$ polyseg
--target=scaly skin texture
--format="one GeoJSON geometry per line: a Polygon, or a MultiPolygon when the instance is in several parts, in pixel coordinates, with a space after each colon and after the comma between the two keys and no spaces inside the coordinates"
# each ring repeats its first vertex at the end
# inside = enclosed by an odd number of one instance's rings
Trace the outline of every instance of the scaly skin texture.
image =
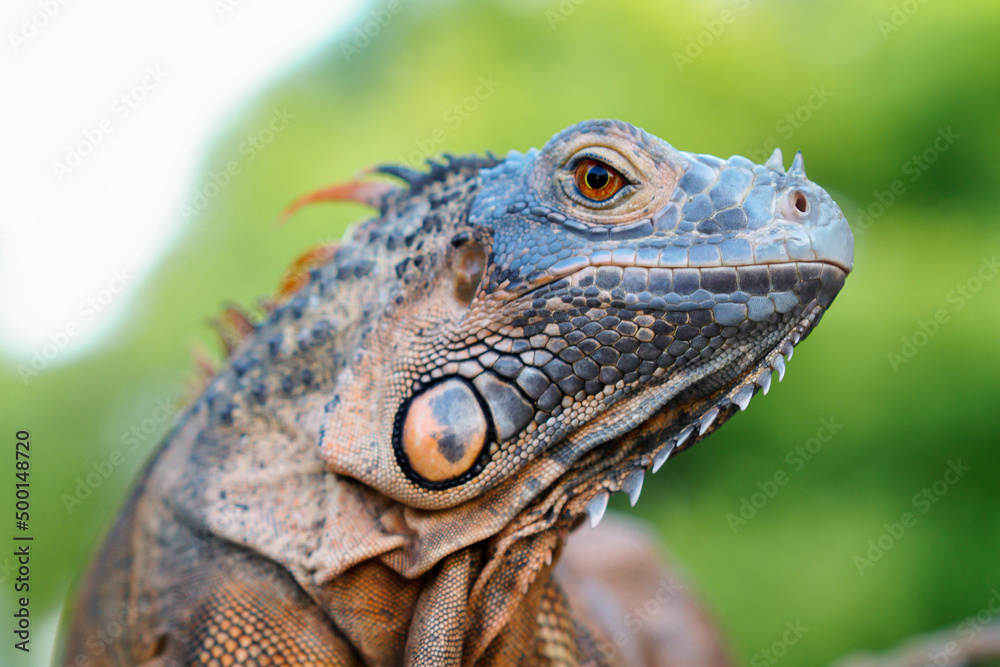
{"type": "Polygon", "coordinates": [[[830,304],[853,264],[853,243],[848,224],[826,192],[805,178],[800,155],[786,173],[779,152],[765,165],[685,153],[624,122],[588,120],[553,137],[542,150],[496,158],[450,158],[424,174],[392,166],[377,170],[405,181],[403,186],[367,182],[332,188],[311,199],[354,198],[379,210],[312,271],[288,300],[248,336],[167,438],[136,488],[82,585],[64,653],[66,665],[87,657],[90,665],[288,664],[371,665],[483,665],[728,664],[724,649],[679,580],[657,562],[641,529],[615,524],[569,533],[587,517],[599,521],[609,494],[623,489],[637,498],[644,473],[709,434],[762,389],[830,304]],[[664,610],[635,623],[628,612],[653,600],[664,610]],[[127,627],[109,644],[93,637],[118,619],[127,627]]]}

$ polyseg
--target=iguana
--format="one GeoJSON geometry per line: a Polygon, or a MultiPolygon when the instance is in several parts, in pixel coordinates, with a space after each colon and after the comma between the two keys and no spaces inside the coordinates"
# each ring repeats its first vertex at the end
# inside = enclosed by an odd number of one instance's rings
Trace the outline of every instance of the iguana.
{"type": "Polygon", "coordinates": [[[779,149],[765,164],[683,152],[626,122],[594,119],[568,127],[539,150],[431,161],[426,172],[393,165],[299,201],[353,199],[378,210],[340,245],[309,255],[286,282],[283,302],[234,349],[226,365],[180,418],[138,481],[81,586],[64,648],[66,665],[484,665],[727,664],[721,645],[699,635],[693,603],[665,589],[672,581],[652,558],[650,540],[625,524],[573,531],[586,520],[598,524],[611,494],[624,490],[635,504],[646,474],[711,433],[771,382],[841,289],[854,261],[850,226],[828,193],[807,179],[800,153],[786,172],[779,149]],[[644,623],[628,623],[624,612],[655,598],[671,611],[644,623]]]}

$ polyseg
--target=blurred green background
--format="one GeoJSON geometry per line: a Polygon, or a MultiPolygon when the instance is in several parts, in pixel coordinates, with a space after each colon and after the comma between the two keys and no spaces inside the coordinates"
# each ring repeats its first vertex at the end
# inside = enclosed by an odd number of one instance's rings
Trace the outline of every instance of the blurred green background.
{"type": "MultiPolygon", "coordinates": [[[[1000,168],[1000,3],[867,0],[609,3],[592,0],[545,2],[402,2],[394,14],[383,1],[369,5],[322,50],[267,87],[206,151],[203,173],[191,181],[193,215],[177,215],[185,235],[132,305],[127,322],[90,355],[22,383],[11,358],[0,367],[1,433],[29,427],[36,442],[33,477],[36,541],[35,616],[57,608],[168,422],[157,409],[182,394],[191,371],[190,342],[220,350],[206,323],[228,299],[245,304],[272,292],[285,266],[305,248],[341,235],[349,223],[369,213],[352,205],[311,207],[280,229],[274,218],[293,197],[382,161],[415,163],[429,153],[524,150],[581,118],[618,117],[643,127],[680,149],[763,160],[774,145],[804,152],[809,176],[832,193],[856,229],[856,270],[810,342],[797,349],[785,380],[714,436],[650,479],[636,513],[653,523],[686,568],[740,660],[759,665],[791,621],[809,629],[780,661],[789,665],[821,665],[855,649],[878,650],[997,606],[1000,583],[1000,356],[997,352],[1000,230],[996,199],[1000,168]],[[276,110],[288,112],[288,125],[252,152],[245,142],[266,127],[276,110]],[[88,498],[78,498],[80,480],[109,464],[113,450],[124,454],[88,498]],[[215,193],[209,183],[232,160],[241,168],[214,198],[199,202],[193,193],[215,193]],[[900,536],[885,532],[908,511],[915,518],[900,536]],[[950,464],[966,470],[944,482],[950,464]]],[[[10,475],[3,475],[1,494],[12,494],[10,475]]],[[[9,609],[11,586],[0,588],[9,609]]],[[[618,497],[612,506],[631,512],[618,497]]]]}

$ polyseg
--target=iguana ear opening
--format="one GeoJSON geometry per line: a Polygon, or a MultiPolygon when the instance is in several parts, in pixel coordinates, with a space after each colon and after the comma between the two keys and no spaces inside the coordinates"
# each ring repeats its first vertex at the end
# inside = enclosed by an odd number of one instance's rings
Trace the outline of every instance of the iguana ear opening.
{"type": "Polygon", "coordinates": [[[490,236],[466,228],[440,240],[438,247],[424,247],[419,264],[414,260],[398,265],[399,284],[380,293],[392,315],[373,319],[353,356],[337,379],[334,395],[325,407],[320,434],[320,452],[330,471],[354,478],[392,498],[414,507],[448,507],[477,494],[481,488],[462,488],[482,473],[499,444],[525,427],[534,411],[511,383],[488,372],[470,372],[476,358],[470,358],[462,345],[471,345],[462,329],[465,318],[481,316],[478,300],[490,260],[490,236]],[[441,345],[441,341],[453,341],[454,350],[441,345]]]}
{"type": "Polygon", "coordinates": [[[487,255],[482,246],[477,243],[471,242],[457,249],[453,262],[454,278],[454,294],[457,301],[464,306],[470,305],[483,278],[487,263],[487,255]]]}

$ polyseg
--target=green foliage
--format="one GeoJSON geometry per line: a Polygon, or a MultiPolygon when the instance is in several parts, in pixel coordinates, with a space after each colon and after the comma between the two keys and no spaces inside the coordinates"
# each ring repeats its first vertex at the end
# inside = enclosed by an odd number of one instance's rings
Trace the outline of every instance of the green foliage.
{"type": "Polygon", "coordinates": [[[984,609],[1000,579],[1000,453],[998,280],[975,281],[984,261],[1000,251],[1000,228],[995,202],[1000,150],[1000,4],[985,2],[727,2],[525,2],[408,4],[360,48],[355,38],[381,4],[372,5],[310,60],[272,85],[210,149],[192,192],[233,159],[243,170],[184,230],[183,236],[136,299],[127,323],[90,356],[21,383],[14,359],[1,368],[2,433],[32,428],[37,570],[36,613],[58,605],[167,423],[133,445],[127,434],[154,416],[157,400],[178,396],[191,367],[187,344],[195,339],[217,349],[204,322],[227,300],[245,303],[272,292],[285,266],[303,249],[340,235],[366,211],[354,206],[308,208],[283,228],[273,224],[278,212],[299,193],[349,177],[361,167],[445,152],[526,149],[581,118],[619,116],[687,150],[760,158],[773,145],[804,152],[810,176],[833,192],[858,232],[856,270],[815,336],[796,351],[786,380],[704,444],[673,461],[648,484],[638,513],[656,524],[697,583],[710,609],[747,663],[779,638],[788,620],[811,628],[782,663],[816,666],[856,648],[883,649],[914,633],[949,625],[984,609]],[[265,125],[276,108],[295,116],[252,161],[238,150],[242,141],[265,125]],[[861,574],[857,562],[904,511],[913,513],[916,523],[861,574]],[[91,494],[68,512],[65,499],[117,449],[123,458],[91,494]],[[958,460],[971,469],[923,512],[915,499],[958,460]],[[744,524],[733,524],[732,517],[782,469],[789,478],[744,524]],[[816,437],[826,417],[843,425],[801,468],[795,450],[816,437]],[[953,140],[934,143],[949,127],[953,140]]]}

